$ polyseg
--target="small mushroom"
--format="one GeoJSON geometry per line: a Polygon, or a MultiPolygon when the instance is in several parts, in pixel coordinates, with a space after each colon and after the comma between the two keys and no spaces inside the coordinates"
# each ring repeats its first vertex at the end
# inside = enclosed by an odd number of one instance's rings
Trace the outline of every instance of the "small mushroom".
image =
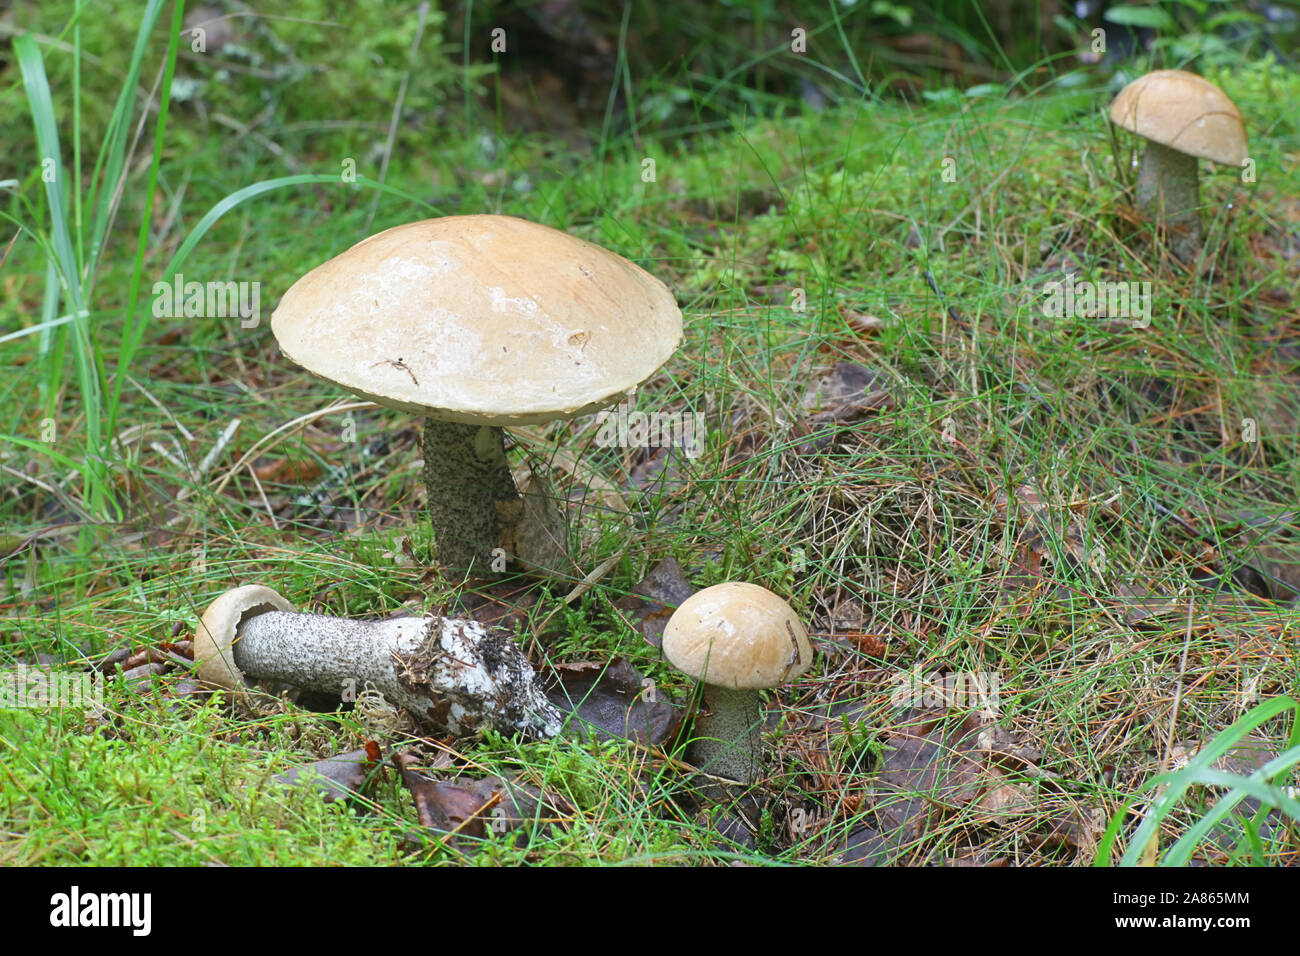
{"type": "MultiPolygon", "coordinates": [[[[284,295],[272,317],[272,329],[284,354],[313,374],[377,402],[424,416],[424,475],[440,563],[451,571],[487,574],[512,522],[531,510],[518,507],[518,495],[506,460],[502,427],[571,418],[614,403],[654,373],[677,348],[682,328],[681,312],[668,288],[640,267],[600,247],[549,227],[507,216],[473,215],[428,220],[394,227],[369,238],[304,275],[284,295]]],[[[515,556],[543,570],[562,571],[563,541],[550,556],[515,556]]]]}
{"type": "Polygon", "coordinates": [[[192,644],[200,680],[237,693],[245,691],[250,680],[280,681],[295,688],[340,696],[360,692],[369,686],[435,729],[462,737],[488,729],[543,738],[555,737],[562,729],[562,717],[537,685],[533,669],[507,632],[472,621],[438,617],[406,617],[367,622],[295,612],[292,605],[271,588],[247,584],[219,596],[203,614],[192,644]]]}
{"type": "Polygon", "coordinates": [[[1140,207],[1148,216],[1168,229],[1172,251],[1181,261],[1191,262],[1199,255],[1202,243],[1199,208],[1198,159],[1240,167],[1247,155],[1247,138],[1240,111],[1218,87],[1198,75],[1179,70],[1159,70],[1146,74],[1126,86],[1111,104],[1110,119],[1115,124],[1148,140],[1139,171],[1136,196],[1140,207]]]}
{"type": "Polygon", "coordinates": [[[729,582],[706,588],[682,602],[664,629],[662,648],[666,659],[683,673],[704,683],[703,698],[707,713],[700,714],[695,721],[695,740],[688,753],[693,762],[712,774],[749,784],[760,778],[763,724],[760,689],[773,688],[803,674],[811,665],[814,653],[806,629],[786,602],[762,586],[741,582],[729,582]]]}

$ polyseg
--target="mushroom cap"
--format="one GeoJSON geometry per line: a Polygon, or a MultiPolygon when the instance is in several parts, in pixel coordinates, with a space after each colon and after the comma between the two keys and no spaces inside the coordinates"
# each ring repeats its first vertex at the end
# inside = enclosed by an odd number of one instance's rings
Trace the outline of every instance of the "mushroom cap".
{"type": "Polygon", "coordinates": [[[268,611],[276,610],[293,612],[295,608],[273,589],[258,585],[245,585],[227,591],[217,598],[206,610],[195,633],[193,644],[193,656],[198,665],[198,676],[203,681],[229,690],[242,691],[248,686],[246,679],[235,662],[232,647],[240,624],[245,618],[268,611]]]}
{"type": "Polygon", "coordinates": [[[1216,86],[1198,75],[1179,70],[1159,70],[1148,73],[1125,86],[1111,104],[1110,117],[1112,122],[1151,141],[1188,155],[1222,164],[1239,166],[1246,159],[1248,142],[1241,115],[1234,103],[1216,86]]]}
{"type": "Polygon", "coordinates": [[[805,628],[787,603],[771,591],[752,583],[730,582],[709,587],[691,596],[679,606],[664,629],[662,648],[667,660],[686,674],[707,683],[737,690],[775,687],[804,673],[811,665],[814,652],[805,628]]]}
{"type": "Polygon", "coordinates": [[[522,424],[576,416],[613,403],[655,372],[677,348],[682,332],[681,312],[667,286],[630,261],[561,231],[510,216],[469,215],[426,220],[394,227],[364,240],[300,278],[283,297],[272,316],[272,329],[284,354],[310,372],[382,404],[449,421],[490,425],[522,424]]]}

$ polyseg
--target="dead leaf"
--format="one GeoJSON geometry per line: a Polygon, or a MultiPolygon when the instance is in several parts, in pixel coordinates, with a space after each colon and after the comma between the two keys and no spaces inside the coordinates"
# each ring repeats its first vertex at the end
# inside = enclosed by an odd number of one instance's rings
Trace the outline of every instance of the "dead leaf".
{"type": "Polygon", "coordinates": [[[416,769],[417,759],[409,754],[396,754],[394,759],[413,798],[421,826],[449,835],[452,845],[463,846],[464,838],[485,839],[491,834],[501,835],[517,831],[516,846],[525,846],[528,840],[528,829],[534,822],[543,824],[562,823],[576,812],[567,802],[532,785],[491,777],[475,780],[442,781],[429,779],[416,769]]]}
{"type": "Polygon", "coordinates": [[[373,773],[380,768],[378,747],[372,743],[365,748],[314,762],[308,765],[293,768],[272,778],[272,782],[291,787],[308,787],[316,789],[321,795],[325,802],[332,802],[356,796],[364,790],[373,773]]]}
{"type": "Polygon", "coordinates": [[[1118,610],[1120,620],[1127,625],[1134,627],[1149,625],[1159,626],[1156,622],[1173,617],[1186,617],[1186,600],[1174,595],[1152,592],[1144,584],[1128,584],[1121,582],[1115,586],[1116,597],[1112,605],[1118,610]]]}
{"type": "Polygon", "coordinates": [[[855,362],[842,361],[838,363],[815,384],[807,390],[802,400],[802,406],[809,413],[793,426],[792,435],[796,438],[809,438],[797,447],[800,454],[814,454],[828,448],[841,430],[881,411],[892,409],[898,404],[884,377],[855,362]]]}
{"type": "MultiPolygon", "coordinates": [[[[1010,783],[1002,783],[991,788],[981,797],[977,805],[980,810],[996,815],[1024,813],[1034,810],[1036,802],[1031,792],[1024,787],[1010,783]]],[[[1001,775],[994,772],[995,779],[1001,775]]]]}
{"type": "MultiPolygon", "coordinates": [[[[442,608],[438,613],[449,616],[470,617],[486,626],[499,627],[512,633],[528,631],[534,610],[540,599],[540,583],[537,579],[529,578],[524,580],[512,579],[477,582],[460,593],[454,606],[442,608]]],[[[436,568],[431,568],[421,579],[427,586],[442,573],[436,568]]]]}
{"type": "Polygon", "coordinates": [[[572,575],[573,565],[568,556],[566,514],[549,481],[538,472],[531,472],[528,480],[519,486],[520,496],[512,501],[496,501],[500,528],[499,545],[511,559],[533,572],[565,578],[572,575]]]}
{"type": "Polygon", "coordinates": [[[873,865],[897,860],[904,849],[934,817],[942,817],[977,801],[983,788],[984,776],[977,749],[979,721],[971,716],[959,721],[941,716],[936,719],[912,710],[902,726],[885,739],[888,749],[879,770],[872,776],[869,803],[878,827],[873,836],[864,839],[853,853],[858,864],[873,865]]]}
{"type": "Polygon", "coordinates": [[[631,624],[637,628],[648,643],[656,647],[661,646],[663,632],[668,620],[678,606],[697,590],[688,582],[678,562],[672,557],[659,562],[633,589],[633,593],[614,601],[615,606],[626,613],[631,624]]]}
{"type": "Polygon", "coordinates": [[[297,459],[280,458],[254,465],[253,471],[259,481],[266,483],[274,483],[298,486],[317,480],[321,474],[321,469],[318,463],[311,459],[297,459]]]}
{"type": "Polygon", "coordinates": [[[557,683],[548,690],[548,698],[561,710],[575,713],[579,720],[570,722],[570,727],[591,733],[596,739],[627,739],[643,745],[663,745],[676,736],[683,718],[681,710],[658,696],[654,683],[646,679],[625,659],[616,658],[607,664],[600,662],[587,662],[557,665],[552,671],[557,683]]]}

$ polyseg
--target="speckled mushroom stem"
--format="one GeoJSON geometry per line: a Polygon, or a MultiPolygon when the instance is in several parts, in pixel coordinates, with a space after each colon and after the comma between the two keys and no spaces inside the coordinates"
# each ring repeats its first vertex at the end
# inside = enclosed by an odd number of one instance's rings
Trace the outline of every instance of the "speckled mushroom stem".
{"type": "Polygon", "coordinates": [[[320,615],[268,610],[245,618],[240,623],[233,646],[234,662],[247,678],[280,681],[301,689],[342,696],[347,690],[357,694],[370,684],[388,700],[403,707],[417,719],[445,732],[463,736],[489,729],[544,738],[556,736],[563,726],[560,714],[537,686],[533,669],[506,632],[473,621],[430,616],[363,622],[320,615]]]}
{"type": "Polygon", "coordinates": [[[735,690],[705,683],[703,697],[708,714],[700,713],[694,723],[694,739],[688,755],[694,764],[707,773],[750,785],[761,777],[763,721],[760,692],[756,690],[735,690]]]}
{"type": "Polygon", "coordinates": [[[1202,243],[1199,207],[1199,187],[1197,158],[1149,141],[1139,169],[1136,195],[1140,207],[1150,218],[1166,227],[1171,249],[1180,261],[1191,262],[1199,255],[1202,243]]]}
{"type": "Polygon", "coordinates": [[[485,576],[492,572],[493,549],[497,548],[500,535],[499,505],[516,501],[519,497],[505,456],[503,431],[500,427],[447,422],[427,418],[423,435],[424,477],[440,563],[448,570],[457,573],[473,572],[485,576]]]}

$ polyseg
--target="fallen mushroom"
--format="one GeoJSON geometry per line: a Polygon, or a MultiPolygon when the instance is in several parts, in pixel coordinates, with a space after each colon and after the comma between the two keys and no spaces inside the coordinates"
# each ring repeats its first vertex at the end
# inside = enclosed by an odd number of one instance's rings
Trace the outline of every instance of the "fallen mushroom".
{"type": "MultiPolygon", "coordinates": [[[[272,317],[272,329],[284,354],[314,374],[377,402],[424,415],[424,476],[440,561],[450,571],[488,573],[508,525],[524,514],[506,459],[502,427],[574,417],[614,403],[656,371],[676,349],[681,335],[681,313],[667,287],[639,267],[604,249],[554,229],[510,216],[474,215],[428,220],[399,226],[370,237],[304,275],[284,295],[272,317]]],[[[543,570],[563,570],[564,542],[555,542],[551,555],[515,556],[543,570]]]]}
{"type": "Polygon", "coordinates": [[[709,587],[691,596],[679,606],[664,630],[662,648],[666,659],[682,672],[704,683],[703,699],[706,710],[695,721],[695,739],[688,752],[691,761],[714,775],[748,784],[760,778],[763,723],[760,690],[778,686],[804,673],[812,663],[813,651],[806,629],[786,602],[762,586],[741,582],[730,582],[709,587]]]}
{"type": "Polygon", "coordinates": [[[1198,159],[1240,167],[1247,156],[1247,137],[1239,110],[1221,89],[1198,75],[1179,70],[1159,70],[1146,74],[1124,87],[1110,106],[1110,119],[1115,124],[1149,141],[1141,162],[1137,185],[1137,200],[1142,211],[1169,231],[1171,248],[1179,260],[1190,263],[1200,254],[1202,241],[1199,207],[1198,159]]]}
{"type": "Polygon", "coordinates": [[[472,621],[439,617],[408,617],[366,622],[298,612],[273,589],[248,584],[223,593],[205,610],[194,637],[194,656],[201,680],[232,691],[243,692],[251,679],[279,681],[300,689],[341,696],[370,684],[387,699],[406,709],[414,718],[441,732],[465,737],[488,729],[546,739],[560,734],[563,718],[537,685],[533,669],[507,632],[472,621]]]}

